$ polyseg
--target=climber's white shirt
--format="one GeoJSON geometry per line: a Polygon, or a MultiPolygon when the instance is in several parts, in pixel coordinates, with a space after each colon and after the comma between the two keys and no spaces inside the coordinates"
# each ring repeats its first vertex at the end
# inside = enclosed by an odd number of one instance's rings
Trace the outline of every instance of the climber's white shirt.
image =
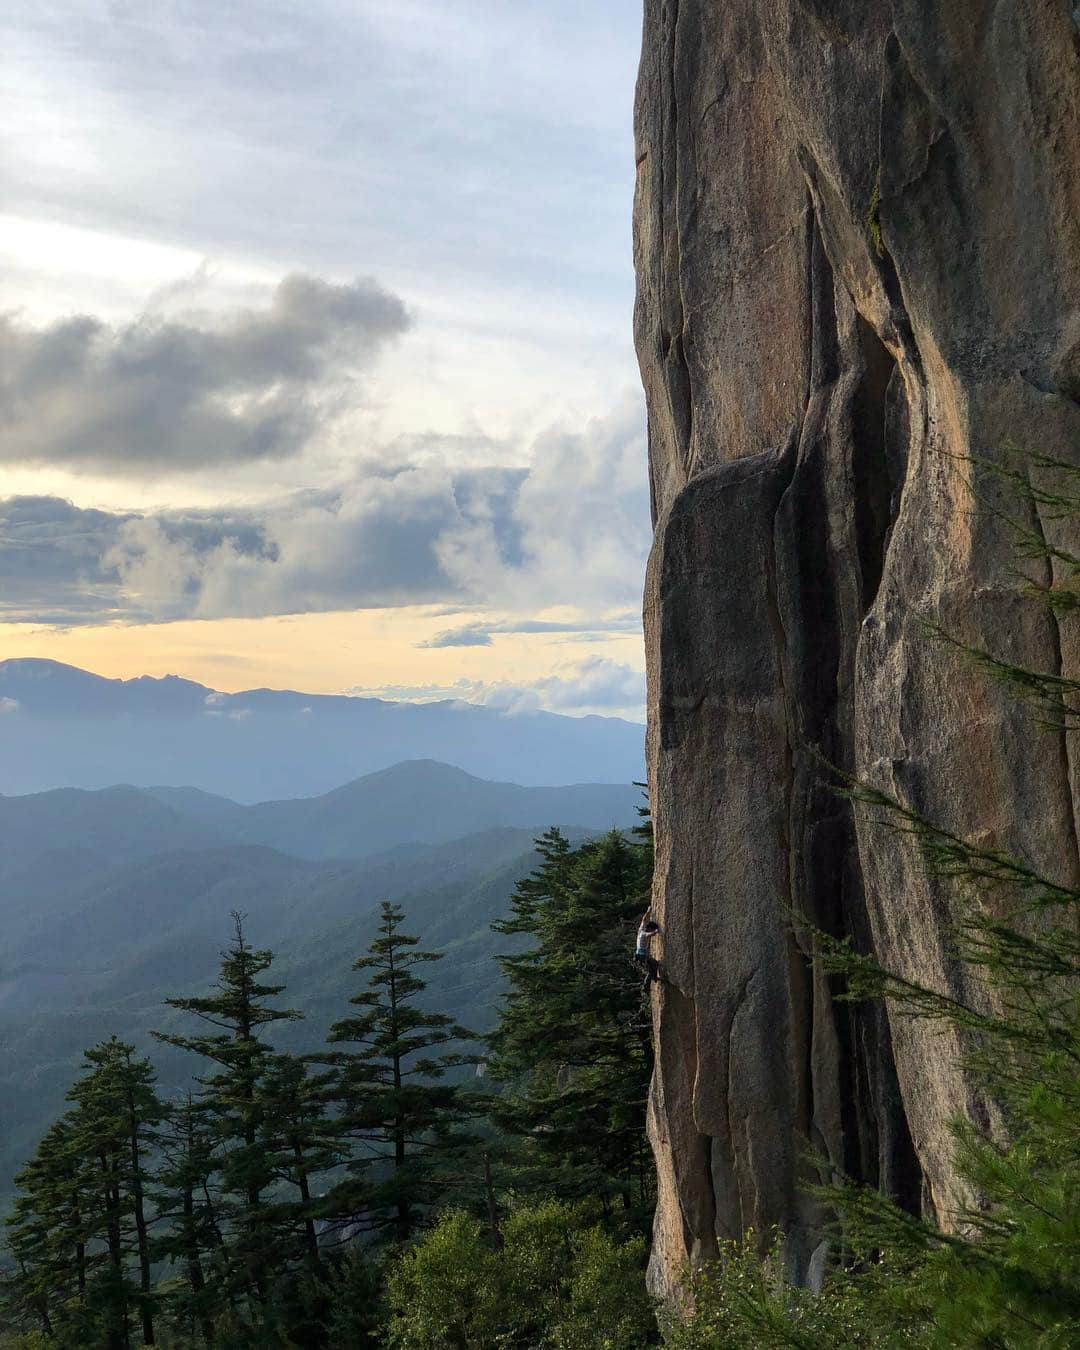
{"type": "Polygon", "coordinates": [[[636,955],[645,956],[649,955],[651,940],[657,933],[647,930],[643,924],[638,930],[637,937],[636,955]]]}

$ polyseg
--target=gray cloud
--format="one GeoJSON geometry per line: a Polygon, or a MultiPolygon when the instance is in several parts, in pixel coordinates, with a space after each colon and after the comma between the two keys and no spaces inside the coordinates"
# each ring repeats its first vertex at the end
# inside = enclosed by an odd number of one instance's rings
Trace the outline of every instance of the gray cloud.
{"type": "Polygon", "coordinates": [[[298,454],[339,411],[359,373],[369,367],[382,346],[405,330],[409,322],[402,302],[370,279],[339,286],[309,276],[293,275],[281,280],[267,309],[236,312],[224,319],[166,318],[150,314],[116,327],[89,316],[68,317],[43,328],[23,327],[13,315],[0,316],[0,461],[144,474],[158,470],[187,470],[224,462],[242,463],[298,454]]]}
{"type": "Polygon", "coordinates": [[[490,625],[478,624],[470,624],[457,629],[445,630],[438,633],[430,639],[414,644],[421,648],[480,647],[489,647],[493,645],[490,625]]]}
{"type": "Polygon", "coordinates": [[[454,469],[435,456],[386,468],[374,462],[333,490],[300,492],[265,506],[147,513],[86,510],[54,497],[21,497],[0,501],[0,617],[13,621],[68,625],[114,621],[133,623],[237,617],[420,604],[461,605],[502,610],[520,618],[444,631],[430,645],[486,645],[497,632],[633,632],[648,537],[648,508],[640,406],[636,399],[578,433],[551,432],[537,439],[528,467],[454,469]],[[558,605],[598,616],[595,621],[552,623],[531,618],[537,610],[558,605]]]}

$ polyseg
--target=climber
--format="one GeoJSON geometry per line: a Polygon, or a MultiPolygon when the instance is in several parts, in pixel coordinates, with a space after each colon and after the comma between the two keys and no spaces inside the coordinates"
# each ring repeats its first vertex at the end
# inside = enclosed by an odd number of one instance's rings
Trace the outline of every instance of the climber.
{"type": "Polygon", "coordinates": [[[663,982],[658,961],[652,956],[650,950],[652,941],[660,932],[660,927],[651,917],[651,907],[642,917],[637,934],[635,958],[645,969],[646,973],[642,986],[643,992],[647,991],[652,982],[663,982]]]}

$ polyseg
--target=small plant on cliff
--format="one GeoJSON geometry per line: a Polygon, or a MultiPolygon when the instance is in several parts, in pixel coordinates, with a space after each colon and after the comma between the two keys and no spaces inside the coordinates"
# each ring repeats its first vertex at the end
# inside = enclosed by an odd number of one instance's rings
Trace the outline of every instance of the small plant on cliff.
{"type": "Polygon", "coordinates": [[[874,185],[865,218],[865,222],[876,254],[878,258],[884,258],[886,253],[880,222],[880,205],[881,199],[880,176],[874,185]]]}
{"type": "Polygon", "coordinates": [[[847,979],[849,998],[886,998],[896,1015],[928,1020],[958,1032],[967,1048],[965,1060],[999,1107],[1000,1118],[991,1122],[961,1117],[953,1123],[956,1173],[971,1198],[940,1216],[947,1231],[903,1212],[875,1193],[848,1185],[835,1186],[830,1193],[849,1233],[864,1246],[880,1247],[910,1262],[906,1306],[933,1321],[932,1345],[1062,1348],[1080,1341],[1080,889],[1047,877],[1003,851],[978,847],[932,824],[881,792],[860,786],[854,793],[865,809],[877,811],[890,826],[915,836],[935,870],[961,891],[953,938],[956,959],[975,976],[976,997],[966,1000],[909,981],[845,947],[833,945],[825,963],[847,979]]]}

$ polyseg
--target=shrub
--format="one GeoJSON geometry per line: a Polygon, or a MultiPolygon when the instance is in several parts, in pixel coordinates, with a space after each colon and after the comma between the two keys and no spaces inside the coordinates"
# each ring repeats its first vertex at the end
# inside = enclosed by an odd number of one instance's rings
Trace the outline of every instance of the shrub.
{"type": "Polygon", "coordinates": [[[494,1246],[477,1220],[460,1211],[449,1213],[391,1272],[388,1285],[391,1344],[406,1350],[632,1350],[657,1342],[652,1304],[644,1288],[644,1241],[636,1237],[621,1241],[592,1220],[585,1207],[550,1201],[520,1209],[505,1222],[501,1247],[494,1246]]]}

